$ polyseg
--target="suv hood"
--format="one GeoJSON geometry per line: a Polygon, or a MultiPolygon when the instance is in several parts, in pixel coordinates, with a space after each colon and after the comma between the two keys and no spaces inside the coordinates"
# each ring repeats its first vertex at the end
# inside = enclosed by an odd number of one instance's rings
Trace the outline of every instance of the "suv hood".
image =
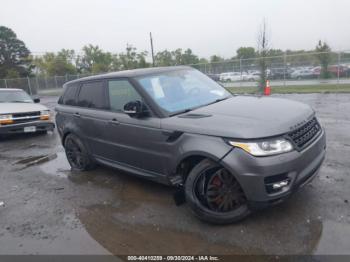
{"type": "Polygon", "coordinates": [[[32,112],[37,111],[48,110],[47,107],[44,106],[40,104],[30,103],[0,103],[0,114],[8,114],[19,113],[32,112]]]}
{"type": "Polygon", "coordinates": [[[224,137],[231,138],[245,139],[260,138],[275,136],[287,133],[301,125],[312,118],[315,113],[311,107],[302,103],[286,99],[267,97],[243,96],[236,96],[226,100],[210,105],[196,109],[188,113],[162,119],[162,127],[163,129],[224,137]]]}

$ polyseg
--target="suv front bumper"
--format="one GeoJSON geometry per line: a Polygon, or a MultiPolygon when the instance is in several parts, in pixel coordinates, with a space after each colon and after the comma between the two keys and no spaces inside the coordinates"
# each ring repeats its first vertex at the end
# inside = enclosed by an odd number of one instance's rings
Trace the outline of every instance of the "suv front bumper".
{"type": "Polygon", "coordinates": [[[262,157],[255,157],[238,148],[234,148],[230,153],[221,160],[221,164],[231,172],[237,179],[246,195],[251,207],[256,208],[260,208],[279,203],[286,199],[290,194],[294,192],[299,188],[311,181],[317,174],[324,160],[326,152],[326,137],[323,129],[322,132],[315,141],[301,152],[295,151],[274,156],[262,157]],[[288,180],[288,185],[276,191],[271,192],[269,189],[272,181],[279,182],[278,180],[283,181],[288,180]]]}
{"type": "Polygon", "coordinates": [[[25,127],[30,127],[35,126],[36,132],[53,131],[54,127],[55,129],[55,125],[52,121],[46,120],[37,120],[39,121],[28,122],[15,124],[1,125],[0,128],[0,135],[17,134],[21,133],[25,133],[25,127]]]}

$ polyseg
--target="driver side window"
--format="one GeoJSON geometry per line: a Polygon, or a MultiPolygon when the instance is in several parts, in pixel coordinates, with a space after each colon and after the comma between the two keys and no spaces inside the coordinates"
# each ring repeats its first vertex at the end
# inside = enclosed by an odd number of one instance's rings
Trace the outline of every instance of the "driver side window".
{"type": "Polygon", "coordinates": [[[130,83],[128,80],[111,80],[107,82],[109,83],[108,84],[109,102],[111,110],[116,111],[122,112],[125,104],[131,101],[133,101],[137,100],[142,101],[141,97],[130,83]]]}

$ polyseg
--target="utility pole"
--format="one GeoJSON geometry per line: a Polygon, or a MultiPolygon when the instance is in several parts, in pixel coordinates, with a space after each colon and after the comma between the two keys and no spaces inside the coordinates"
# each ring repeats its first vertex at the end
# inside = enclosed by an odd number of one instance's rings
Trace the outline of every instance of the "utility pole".
{"type": "Polygon", "coordinates": [[[152,63],[153,67],[155,67],[154,52],[153,47],[153,43],[152,34],[150,31],[150,39],[151,49],[152,59],[152,63]]]}

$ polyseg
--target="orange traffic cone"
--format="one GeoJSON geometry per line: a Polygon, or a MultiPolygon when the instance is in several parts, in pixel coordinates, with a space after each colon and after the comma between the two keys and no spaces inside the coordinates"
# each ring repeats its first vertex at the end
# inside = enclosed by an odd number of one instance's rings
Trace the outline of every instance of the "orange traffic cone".
{"type": "Polygon", "coordinates": [[[266,80],[266,85],[264,89],[264,95],[270,95],[271,93],[270,81],[268,80],[266,80]]]}

